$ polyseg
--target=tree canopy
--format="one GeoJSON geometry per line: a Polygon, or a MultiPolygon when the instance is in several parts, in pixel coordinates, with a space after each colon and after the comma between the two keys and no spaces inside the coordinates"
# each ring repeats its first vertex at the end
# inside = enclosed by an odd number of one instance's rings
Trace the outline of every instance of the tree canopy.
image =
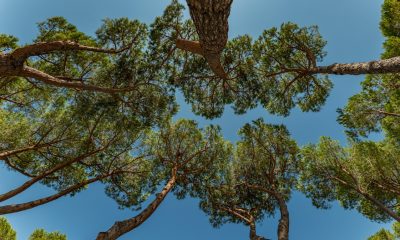
{"type": "MultiPolygon", "coordinates": [[[[386,39],[382,59],[368,62],[323,64],[326,43],[316,26],[303,27],[291,22],[265,30],[257,37],[246,35],[228,38],[231,0],[211,1],[187,1],[191,18],[184,18],[185,6],[173,0],[162,15],[149,24],[127,18],[105,19],[93,36],[85,34],[62,17],[53,17],[38,24],[38,34],[32,43],[21,45],[15,36],[0,33],[0,161],[7,169],[27,177],[25,182],[0,194],[0,215],[15,213],[38,207],[68,195],[73,196],[97,181],[104,185],[106,195],[115,200],[119,207],[132,209],[138,213],[127,219],[116,222],[107,229],[99,229],[97,240],[116,239],[138,227],[150,218],[170,192],[179,200],[188,197],[200,199],[200,206],[215,228],[227,223],[240,223],[248,226],[250,240],[265,239],[256,232],[256,224],[279,213],[278,240],[289,240],[289,210],[287,205],[294,190],[301,190],[317,208],[329,208],[331,202],[338,201],[345,209],[355,209],[372,221],[387,222],[393,220],[400,222],[399,198],[400,194],[400,51],[400,3],[396,0],[385,0],[382,6],[381,30],[386,39]],[[299,147],[284,125],[271,125],[260,119],[244,125],[238,134],[240,139],[235,145],[224,139],[219,126],[211,125],[201,129],[194,120],[172,120],[179,109],[174,93],[181,91],[195,114],[211,119],[220,117],[229,104],[237,115],[261,105],[270,113],[288,117],[292,109],[317,112],[322,109],[333,87],[332,75],[366,75],[361,92],[351,97],[346,106],[338,110],[338,122],[346,128],[348,145],[344,146],[332,138],[322,136],[319,142],[299,147]],[[52,194],[20,203],[12,202],[36,184],[41,184],[53,189],[52,194]],[[384,140],[374,141],[367,139],[372,132],[380,133],[384,140]]],[[[40,229],[31,234],[30,240],[66,240],[66,236],[57,232],[49,233],[40,229]]],[[[0,218],[0,239],[15,240],[16,233],[4,218],[0,218]]],[[[384,229],[369,239],[398,239],[398,225],[394,224],[394,234],[384,229]]]]}

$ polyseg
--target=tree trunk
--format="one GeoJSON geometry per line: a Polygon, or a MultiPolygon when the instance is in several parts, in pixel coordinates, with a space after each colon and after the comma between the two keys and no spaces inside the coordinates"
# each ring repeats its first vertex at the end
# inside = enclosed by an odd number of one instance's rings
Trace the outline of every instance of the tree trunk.
{"type": "Polygon", "coordinates": [[[146,221],[156,210],[163,201],[167,195],[173,188],[176,182],[176,172],[175,172],[164,188],[157,196],[155,200],[138,215],[132,218],[122,221],[117,222],[106,232],[102,232],[98,234],[96,240],[113,240],[117,239],[121,236],[131,231],[146,221]]]}
{"type": "Polygon", "coordinates": [[[379,60],[375,61],[354,63],[340,64],[338,63],[327,66],[321,66],[309,69],[308,73],[313,74],[325,74],[348,75],[374,74],[393,73],[400,73],[400,57],[394,57],[392,58],[379,60]]]}
{"type": "Polygon", "coordinates": [[[253,216],[251,216],[249,220],[251,221],[249,221],[250,235],[250,240],[266,240],[266,238],[262,237],[257,235],[256,228],[256,224],[253,216]]]}
{"type": "Polygon", "coordinates": [[[251,223],[250,224],[250,240],[257,240],[258,238],[257,234],[256,233],[256,225],[254,221],[251,223]]]}
{"type": "Polygon", "coordinates": [[[288,240],[289,238],[289,212],[285,201],[282,196],[278,193],[277,194],[276,192],[275,197],[278,202],[278,203],[280,210],[280,218],[278,226],[278,240],[288,240]]]}
{"type": "MultiPolygon", "coordinates": [[[[202,54],[207,61],[210,67],[215,74],[221,78],[226,79],[228,76],[221,63],[221,54],[227,43],[228,39],[229,26],[228,21],[231,5],[233,0],[186,0],[189,7],[191,17],[195,25],[199,38],[199,44],[202,50],[202,54]]],[[[199,51],[190,51],[199,54],[199,51]]],[[[180,48],[180,47],[177,41],[177,47],[180,48]]]]}

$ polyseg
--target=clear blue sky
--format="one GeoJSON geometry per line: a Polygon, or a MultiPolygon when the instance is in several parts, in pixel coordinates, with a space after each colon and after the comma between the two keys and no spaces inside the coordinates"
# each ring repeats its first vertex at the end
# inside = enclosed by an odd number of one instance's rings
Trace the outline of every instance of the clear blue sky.
{"type": "MultiPolygon", "coordinates": [[[[328,42],[326,64],[337,62],[364,61],[379,58],[383,39],[379,31],[380,7],[383,0],[234,0],[230,21],[230,35],[235,36],[247,33],[257,37],[263,29],[279,25],[283,22],[292,21],[304,26],[318,24],[321,33],[328,42]]],[[[23,42],[30,42],[36,35],[36,23],[53,16],[64,16],[81,30],[89,34],[93,34],[104,18],[127,17],[149,22],[161,13],[170,0],[0,0],[0,32],[15,35],[23,42]]],[[[103,193],[103,187],[98,184],[72,198],[66,197],[52,203],[24,212],[6,216],[17,231],[19,240],[25,240],[34,229],[41,228],[51,231],[57,230],[67,234],[70,240],[81,240],[94,239],[99,231],[108,229],[112,223],[132,216],[136,213],[129,210],[119,210],[116,204],[103,193]]],[[[336,121],[336,109],[344,106],[348,98],[360,89],[359,84],[363,77],[341,76],[332,78],[335,86],[323,110],[318,113],[302,113],[296,110],[286,119],[269,115],[265,110],[259,108],[241,116],[235,116],[228,107],[222,118],[212,121],[207,121],[192,114],[189,107],[178,97],[181,107],[178,117],[193,118],[199,121],[202,126],[212,123],[221,125],[226,138],[236,142],[238,129],[245,123],[260,117],[271,123],[283,123],[287,125],[293,136],[300,144],[316,142],[321,135],[330,136],[345,143],[343,129],[336,121]]],[[[219,229],[214,229],[209,225],[207,217],[198,209],[197,200],[189,199],[178,201],[171,194],[151,218],[135,231],[124,236],[122,240],[132,239],[149,240],[157,239],[176,240],[187,240],[222,239],[239,240],[248,239],[248,228],[242,225],[226,225],[219,229]]],[[[346,211],[336,204],[331,210],[317,210],[312,206],[310,201],[299,193],[295,193],[289,204],[291,223],[290,236],[292,240],[362,240],[381,228],[389,225],[373,223],[354,211],[346,211]]],[[[4,167],[0,165],[0,193],[23,182],[24,178],[6,171],[4,167]]],[[[257,227],[260,234],[272,239],[276,239],[276,219],[267,219],[257,227]]],[[[39,186],[15,200],[21,202],[52,193],[49,189],[39,186]]]]}

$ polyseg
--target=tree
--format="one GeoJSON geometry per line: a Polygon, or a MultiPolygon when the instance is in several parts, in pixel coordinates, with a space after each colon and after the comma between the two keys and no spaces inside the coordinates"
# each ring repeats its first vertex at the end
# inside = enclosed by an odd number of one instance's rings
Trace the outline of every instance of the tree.
{"type": "Polygon", "coordinates": [[[53,232],[49,233],[42,229],[38,229],[34,231],[29,238],[29,240],[67,240],[67,236],[58,232],[53,232]]]}
{"type": "Polygon", "coordinates": [[[385,229],[382,229],[375,234],[369,237],[368,240],[395,240],[400,238],[399,225],[399,223],[394,223],[392,227],[393,231],[393,233],[385,229]]]}
{"type": "MultiPolygon", "coordinates": [[[[126,233],[133,230],[147,220],[156,210],[170,192],[174,193],[179,200],[188,195],[193,197],[197,196],[199,187],[203,181],[212,180],[218,178],[219,172],[216,171],[219,165],[225,162],[231,150],[231,145],[221,137],[219,128],[214,126],[210,126],[202,130],[197,128],[197,123],[189,120],[180,120],[175,123],[167,122],[161,127],[159,131],[154,131],[147,133],[142,142],[141,147],[146,160],[152,165],[151,176],[147,179],[148,183],[152,190],[152,194],[162,186],[164,186],[161,192],[155,194],[156,198],[136,216],[125,220],[116,222],[105,232],[99,233],[97,240],[116,239],[126,233]]],[[[122,206],[133,206],[132,202],[126,201],[126,198],[121,198],[121,193],[118,191],[111,195],[117,199],[122,206]]],[[[128,189],[133,187],[128,185],[128,189]]]]}
{"type": "Polygon", "coordinates": [[[203,56],[214,73],[219,77],[223,79],[227,79],[228,75],[225,71],[221,63],[221,54],[227,43],[229,27],[228,20],[230,13],[231,5],[233,0],[214,1],[204,0],[201,1],[187,0],[188,7],[199,37],[199,41],[190,41],[182,39],[177,39],[176,44],[177,48],[203,56]]]}
{"type": "MultiPolygon", "coordinates": [[[[398,205],[400,177],[397,170],[400,164],[399,153],[399,114],[400,106],[398,101],[400,92],[397,86],[399,82],[398,74],[392,74],[368,75],[362,85],[362,91],[350,98],[346,107],[339,110],[339,122],[344,125],[351,140],[347,148],[341,147],[339,143],[325,137],[321,138],[320,143],[303,148],[303,164],[301,183],[303,192],[313,200],[314,205],[324,208],[328,206],[329,201],[337,200],[346,208],[355,208],[370,219],[378,221],[400,220],[398,205]],[[383,131],[384,140],[377,142],[367,141],[363,138],[368,136],[370,132],[381,132],[383,131]]],[[[399,36],[397,32],[398,24],[396,14],[400,8],[397,1],[386,0],[383,5],[382,12],[381,30],[387,39],[384,45],[385,51],[382,55],[383,58],[392,58],[400,53],[397,46],[399,36]]]]}
{"type": "Polygon", "coordinates": [[[8,222],[6,218],[2,217],[0,217],[0,236],[2,240],[16,240],[16,233],[15,231],[8,222]]]}
{"type": "MultiPolygon", "coordinates": [[[[400,58],[396,55],[380,60],[358,63],[343,63],[324,66],[319,64],[326,55],[324,49],[325,43],[316,26],[302,28],[293,23],[285,23],[279,28],[266,29],[254,42],[249,35],[240,36],[230,40],[226,44],[222,44],[224,37],[218,37],[213,46],[220,51],[220,65],[225,69],[225,74],[218,74],[202,56],[201,41],[207,36],[212,40],[216,35],[212,31],[207,34],[205,30],[211,21],[211,16],[215,15],[208,1],[201,1],[194,5],[188,2],[189,7],[194,24],[190,20],[182,21],[182,14],[183,6],[174,0],[170,7],[165,13],[168,18],[164,18],[163,31],[170,33],[165,39],[166,45],[171,46],[164,54],[174,59],[172,69],[174,74],[168,77],[169,81],[184,92],[186,101],[190,103],[194,112],[209,118],[219,117],[222,113],[225,105],[232,104],[236,113],[242,114],[260,104],[271,113],[287,116],[293,107],[298,106],[304,111],[319,111],[325,102],[333,85],[327,76],[330,74],[349,75],[370,74],[398,73],[400,69],[400,58]],[[196,12],[195,10],[204,8],[208,11],[196,12]],[[203,23],[198,19],[209,19],[203,23]],[[226,47],[221,50],[221,45],[226,47]]],[[[225,10],[220,10],[221,21],[226,15],[225,10]]],[[[221,6],[229,6],[231,1],[224,1],[221,6]]],[[[219,31],[225,34],[224,30],[219,31]]]]}
{"type": "Polygon", "coordinates": [[[227,222],[244,223],[250,227],[250,240],[261,239],[256,233],[256,228],[255,223],[261,220],[266,216],[274,215],[279,208],[280,217],[277,234],[279,240],[285,240],[289,239],[289,212],[286,202],[290,199],[291,191],[295,186],[298,172],[297,163],[298,148],[296,142],[292,140],[286,128],[282,125],[272,125],[264,123],[260,118],[251,124],[246,124],[239,132],[241,139],[237,144],[235,158],[233,163],[227,163],[226,172],[223,176],[226,176],[225,181],[216,186],[213,180],[208,187],[208,193],[205,198],[201,203],[201,207],[206,213],[210,215],[210,220],[215,227],[227,222]]]}
{"type": "MultiPolygon", "coordinates": [[[[362,84],[363,90],[349,99],[347,106],[343,109],[339,110],[339,122],[348,128],[348,135],[353,138],[363,137],[367,137],[370,132],[379,132],[383,130],[387,137],[398,140],[400,135],[400,105],[399,100],[400,92],[399,87],[400,85],[399,74],[382,74],[373,76],[369,75],[362,84]]],[[[400,42],[399,26],[400,20],[398,13],[400,9],[400,4],[396,1],[386,0],[382,6],[381,30],[386,39],[384,46],[384,52],[381,57],[385,59],[399,56],[400,52],[398,47],[400,42]]]]}
{"type": "MultiPolygon", "coordinates": [[[[111,80],[115,86],[128,83],[136,88],[126,92],[106,94],[95,91],[78,91],[68,88],[55,88],[50,84],[43,84],[40,79],[5,76],[0,79],[1,129],[7,129],[0,134],[0,161],[11,170],[19,172],[30,179],[18,187],[0,195],[0,202],[10,199],[22,193],[34,184],[41,183],[55,189],[56,193],[50,196],[19,204],[0,206],[0,215],[29,209],[55,200],[66,195],[72,195],[82,190],[87,185],[97,181],[119,184],[115,175],[135,173],[135,169],[147,168],[139,159],[130,157],[129,153],[135,150],[134,143],[146,129],[155,126],[169,114],[174,114],[176,107],[173,97],[165,84],[152,79],[152,75],[158,74],[156,66],[144,60],[152,58],[142,48],[148,33],[146,26],[136,21],[124,19],[105,20],[104,24],[97,32],[99,41],[106,47],[110,45],[119,48],[134,40],[135,45],[114,56],[107,56],[71,51],[50,51],[24,63],[43,71],[55,75],[66,74],[73,79],[78,75],[87,76],[89,81],[100,83],[111,80]]],[[[47,21],[39,24],[40,35],[36,38],[38,42],[67,41],[73,40],[94,43],[93,39],[80,32],[63,18],[52,18],[47,21]]],[[[15,38],[1,37],[3,51],[16,47],[15,38]]],[[[9,53],[14,54],[21,47],[9,53]]]]}

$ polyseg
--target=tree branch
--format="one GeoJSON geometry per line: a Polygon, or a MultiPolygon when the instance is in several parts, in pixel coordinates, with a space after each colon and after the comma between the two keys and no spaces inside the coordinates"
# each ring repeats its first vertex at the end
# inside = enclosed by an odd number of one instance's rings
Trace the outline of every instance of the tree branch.
{"type": "Polygon", "coordinates": [[[58,87],[62,87],[90,91],[106,93],[111,93],[128,92],[133,90],[136,89],[132,87],[124,88],[113,88],[101,87],[93,85],[84,84],[80,82],[70,82],[59,79],[48,74],[30,67],[24,66],[23,68],[17,75],[24,77],[27,77],[34,78],[47,84],[58,87]]]}

